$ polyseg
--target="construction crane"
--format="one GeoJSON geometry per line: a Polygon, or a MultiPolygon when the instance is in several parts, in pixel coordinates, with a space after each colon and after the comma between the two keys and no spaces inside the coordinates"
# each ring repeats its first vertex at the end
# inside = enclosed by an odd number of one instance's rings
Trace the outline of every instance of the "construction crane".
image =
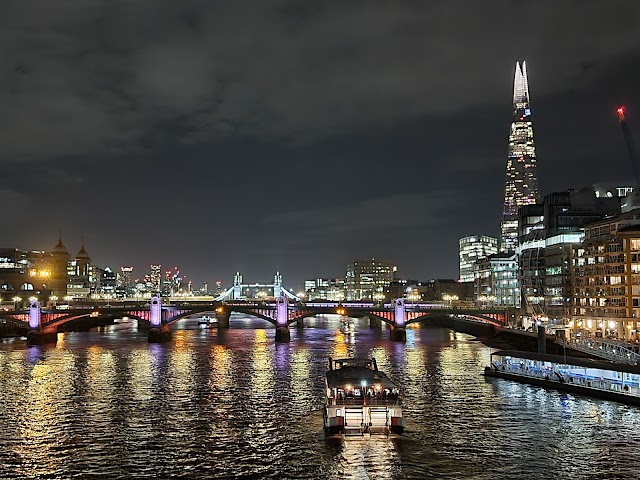
{"type": "Polygon", "coordinates": [[[624,106],[617,107],[617,113],[619,121],[623,134],[628,153],[632,166],[636,183],[634,189],[636,193],[640,193],[640,168],[639,161],[636,150],[631,131],[626,119],[626,115],[624,106]]]}

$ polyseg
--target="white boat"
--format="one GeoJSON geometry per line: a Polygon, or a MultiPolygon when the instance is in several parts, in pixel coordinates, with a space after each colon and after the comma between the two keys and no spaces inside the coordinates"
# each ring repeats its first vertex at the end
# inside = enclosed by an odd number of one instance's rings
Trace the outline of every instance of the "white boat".
{"type": "Polygon", "coordinates": [[[215,324],[217,323],[217,319],[214,315],[213,317],[209,315],[203,315],[199,317],[198,318],[198,324],[201,325],[208,325],[215,324]]]}
{"type": "Polygon", "coordinates": [[[510,350],[491,353],[491,364],[485,368],[485,376],[501,378],[564,391],[640,406],[640,366],[594,359],[510,350]]]}
{"type": "Polygon", "coordinates": [[[375,358],[361,359],[356,358],[334,359],[329,358],[329,369],[326,373],[326,395],[324,411],[324,428],[327,435],[342,434],[346,436],[380,433],[384,434],[393,433],[401,434],[404,429],[400,390],[384,373],[378,370],[375,358]]]}

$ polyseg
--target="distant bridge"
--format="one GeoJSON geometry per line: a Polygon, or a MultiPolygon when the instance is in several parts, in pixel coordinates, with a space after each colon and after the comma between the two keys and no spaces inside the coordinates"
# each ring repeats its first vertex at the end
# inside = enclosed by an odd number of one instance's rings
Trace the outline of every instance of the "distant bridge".
{"type": "Polygon", "coordinates": [[[263,319],[276,327],[276,341],[289,341],[289,325],[296,323],[301,327],[305,318],[325,314],[335,314],[353,318],[368,317],[372,324],[388,324],[391,331],[391,339],[403,341],[406,337],[405,326],[415,322],[430,323],[477,336],[481,333],[489,334],[507,323],[506,310],[446,307],[440,304],[419,303],[407,304],[402,298],[390,303],[378,304],[367,302],[290,302],[284,294],[275,301],[268,302],[235,301],[191,302],[187,301],[164,305],[159,297],[153,297],[148,304],[137,303],[117,305],[90,306],[65,310],[42,310],[37,302],[33,302],[27,311],[0,312],[0,318],[17,324],[29,330],[34,338],[52,338],[62,326],[70,322],[86,319],[125,316],[149,323],[152,329],[160,329],[169,339],[171,325],[183,318],[201,313],[214,312],[218,321],[218,328],[229,328],[230,315],[235,312],[263,319]]]}

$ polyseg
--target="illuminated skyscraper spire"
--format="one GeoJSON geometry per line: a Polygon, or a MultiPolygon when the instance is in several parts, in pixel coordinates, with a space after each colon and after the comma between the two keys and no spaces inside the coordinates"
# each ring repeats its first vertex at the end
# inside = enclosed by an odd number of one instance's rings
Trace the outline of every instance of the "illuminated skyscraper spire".
{"type": "Polygon", "coordinates": [[[522,69],[517,61],[516,66],[514,81],[514,87],[513,104],[525,102],[529,102],[529,94],[526,70],[526,62],[523,62],[522,69]]]}
{"type": "Polygon", "coordinates": [[[500,252],[515,251],[518,243],[518,207],[539,202],[535,147],[533,133],[531,111],[529,100],[529,91],[526,64],[517,62],[514,76],[513,115],[509,138],[509,150],[506,171],[505,191],[503,217],[501,228],[501,237],[500,252]]]}

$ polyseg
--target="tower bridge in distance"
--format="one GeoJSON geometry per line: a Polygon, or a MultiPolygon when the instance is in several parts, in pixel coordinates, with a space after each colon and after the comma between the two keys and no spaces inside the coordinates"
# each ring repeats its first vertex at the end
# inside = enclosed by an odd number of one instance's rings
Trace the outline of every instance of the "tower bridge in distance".
{"type": "Polygon", "coordinates": [[[273,301],[191,301],[185,300],[175,303],[163,304],[161,297],[152,297],[149,302],[124,302],[120,305],[116,304],[78,307],[65,310],[44,310],[37,301],[32,302],[27,311],[14,311],[0,312],[0,319],[17,324],[27,330],[28,344],[56,343],[58,328],[70,322],[91,326],[98,322],[116,318],[129,317],[149,326],[149,342],[162,342],[171,340],[172,324],[183,318],[210,312],[215,313],[218,329],[229,329],[231,313],[240,313],[260,318],[275,325],[275,342],[288,342],[290,338],[290,325],[295,324],[301,329],[307,317],[330,314],[354,318],[369,318],[371,328],[379,328],[384,324],[389,325],[391,341],[406,341],[406,326],[412,323],[428,324],[478,336],[488,336],[507,324],[506,310],[479,308],[459,308],[427,303],[406,303],[404,299],[397,299],[390,303],[378,304],[370,302],[310,302],[290,301],[286,295],[282,295],[273,301]]]}

